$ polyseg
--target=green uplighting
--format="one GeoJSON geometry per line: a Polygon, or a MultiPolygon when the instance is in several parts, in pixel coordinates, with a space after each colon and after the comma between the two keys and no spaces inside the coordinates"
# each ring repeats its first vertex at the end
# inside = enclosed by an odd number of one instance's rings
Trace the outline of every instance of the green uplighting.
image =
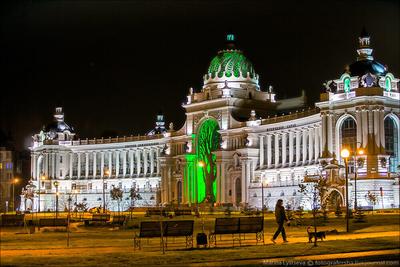
{"type": "Polygon", "coordinates": [[[220,138],[218,122],[213,119],[207,119],[199,127],[197,135],[193,134],[192,137],[196,137],[196,154],[186,154],[186,160],[187,162],[185,171],[184,188],[185,193],[190,203],[200,203],[205,201],[214,202],[216,198],[216,181],[217,177],[216,156],[213,152],[219,148],[220,138]]]}
{"type": "Polygon", "coordinates": [[[197,162],[204,162],[204,167],[198,166],[197,170],[197,174],[198,196],[197,198],[198,202],[202,202],[208,198],[208,202],[214,202],[216,197],[216,180],[217,176],[216,159],[216,155],[212,152],[219,148],[220,138],[220,134],[218,133],[219,127],[217,122],[213,119],[208,119],[202,123],[198,131],[197,144],[196,148],[197,162]]]}
{"type": "Polygon", "coordinates": [[[347,94],[350,90],[350,77],[349,79],[348,77],[344,79],[344,90],[347,94]]]}
{"type": "Polygon", "coordinates": [[[235,37],[234,34],[227,34],[226,39],[228,41],[235,41],[235,37]]]}
{"type": "Polygon", "coordinates": [[[215,56],[211,62],[207,73],[211,75],[211,78],[215,78],[217,75],[220,79],[225,74],[226,77],[231,77],[232,75],[237,78],[241,76],[246,77],[248,72],[251,78],[255,77],[255,72],[252,63],[245,57],[241,51],[235,50],[224,50],[219,53],[215,56]]]}

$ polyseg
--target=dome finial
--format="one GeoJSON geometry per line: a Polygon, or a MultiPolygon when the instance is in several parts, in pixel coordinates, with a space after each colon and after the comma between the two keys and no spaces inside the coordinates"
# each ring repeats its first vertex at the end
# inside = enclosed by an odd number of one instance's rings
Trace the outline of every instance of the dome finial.
{"type": "Polygon", "coordinates": [[[233,33],[229,33],[226,35],[226,39],[227,47],[231,49],[235,48],[236,37],[233,33]]]}
{"type": "Polygon", "coordinates": [[[366,60],[373,60],[372,54],[373,50],[374,49],[370,48],[370,37],[365,28],[364,26],[363,28],[359,38],[359,49],[357,49],[358,57],[357,56],[357,61],[366,60]]]}

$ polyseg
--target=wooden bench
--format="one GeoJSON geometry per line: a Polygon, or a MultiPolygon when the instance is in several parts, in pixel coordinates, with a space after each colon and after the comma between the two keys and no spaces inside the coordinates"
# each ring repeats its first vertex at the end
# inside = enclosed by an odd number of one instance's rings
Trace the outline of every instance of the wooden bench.
{"type": "Polygon", "coordinates": [[[233,245],[234,247],[234,243],[235,239],[234,235],[239,233],[239,218],[237,217],[235,218],[216,218],[214,227],[214,231],[210,232],[209,235],[209,244],[214,243],[215,247],[217,244],[217,240],[216,236],[219,235],[224,235],[228,234],[232,235],[232,239],[233,245]]]}
{"type": "Polygon", "coordinates": [[[152,216],[162,216],[166,217],[167,216],[167,212],[165,210],[161,209],[147,209],[146,211],[146,215],[147,217],[152,216]]]}
{"type": "Polygon", "coordinates": [[[175,216],[181,216],[188,215],[192,215],[192,210],[190,209],[175,209],[174,212],[175,216]]]}
{"type": "Polygon", "coordinates": [[[2,214],[1,217],[1,226],[23,226],[24,224],[24,214],[2,214]]]}
{"type": "Polygon", "coordinates": [[[244,235],[247,233],[251,234],[251,233],[255,234],[256,241],[257,245],[261,240],[264,245],[264,237],[263,226],[264,220],[262,216],[257,216],[255,217],[247,217],[225,218],[216,218],[215,224],[214,231],[210,232],[209,237],[209,244],[211,245],[213,243],[215,247],[217,244],[217,235],[223,235],[230,234],[232,237],[232,241],[234,247],[234,241],[238,241],[241,246],[242,234],[245,240],[246,236],[244,235]],[[235,238],[235,234],[239,234],[239,238],[235,238]]]}
{"type": "Polygon", "coordinates": [[[134,249],[141,249],[141,239],[146,238],[153,238],[155,237],[160,238],[160,249],[162,249],[163,243],[165,247],[167,247],[168,241],[168,237],[185,237],[186,248],[193,247],[193,238],[194,220],[181,220],[177,221],[165,221],[161,222],[157,221],[142,221],[140,224],[140,228],[139,233],[134,234],[134,249]],[[165,242],[162,240],[165,239],[165,242]]]}
{"type": "Polygon", "coordinates": [[[99,213],[97,214],[93,214],[91,219],[88,219],[84,220],[85,226],[87,226],[91,223],[89,222],[100,222],[105,223],[109,221],[110,221],[110,214],[104,213],[99,213]]]}
{"type": "Polygon", "coordinates": [[[178,220],[174,221],[168,221],[162,222],[166,224],[165,231],[162,236],[166,239],[165,245],[167,248],[168,242],[168,237],[184,237],[186,238],[185,243],[186,248],[193,248],[193,239],[194,221],[192,220],[178,220]]]}
{"type": "Polygon", "coordinates": [[[116,225],[121,225],[121,226],[125,223],[126,219],[126,216],[124,215],[116,215],[112,217],[112,220],[111,224],[116,225]]]}
{"type": "Polygon", "coordinates": [[[41,227],[68,227],[68,222],[67,218],[40,218],[38,222],[38,229],[40,230],[41,227]]]}

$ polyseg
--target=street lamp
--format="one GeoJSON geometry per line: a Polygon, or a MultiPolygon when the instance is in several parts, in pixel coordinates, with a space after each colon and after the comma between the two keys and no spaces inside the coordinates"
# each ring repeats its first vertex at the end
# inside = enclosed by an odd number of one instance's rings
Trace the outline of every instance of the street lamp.
{"type": "Polygon", "coordinates": [[[12,196],[13,210],[15,213],[15,194],[14,196],[15,192],[15,183],[16,185],[19,181],[19,179],[18,178],[14,178],[12,182],[12,196]]]}
{"type": "Polygon", "coordinates": [[[345,188],[346,194],[346,232],[349,232],[349,211],[348,190],[348,157],[350,156],[350,152],[347,148],[343,148],[341,151],[341,156],[344,160],[345,166],[345,184],[346,190],[345,188]]]}
{"type": "Polygon", "coordinates": [[[56,188],[56,209],[55,207],[56,213],[56,219],[58,216],[58,197],[59,193],[58,192],[58,187],[59,183],[60,182],[56,181],[55,180],[54,185],[56,188]]]}
{"type": "Polygon", "coordinates": [[[46,176],[42,174],[40,177],[39,181],[38,192],[39,190],[38,195],[38,212],[40,212],[40,201],[41,189],[41,185],[42,181],[45,181],[46,180],[46,176]]]}

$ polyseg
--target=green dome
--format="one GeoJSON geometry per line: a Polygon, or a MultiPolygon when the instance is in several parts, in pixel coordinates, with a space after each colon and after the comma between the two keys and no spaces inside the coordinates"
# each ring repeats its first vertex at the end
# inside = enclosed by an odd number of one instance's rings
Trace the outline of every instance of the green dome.
{"type": "Polygon", "coordinates": [[[213,58],[208,69],[208,78],[214,79],[215,78],[221,78],[224,76],[229,78],[233,76],[237,78],[241,77],[247,77],[247,73],[249,73],[250,78],[254,78],[256,75],[252,64],[243,54],[240,50],[223,50],[218,53],[218,55],[213,58]]]}

